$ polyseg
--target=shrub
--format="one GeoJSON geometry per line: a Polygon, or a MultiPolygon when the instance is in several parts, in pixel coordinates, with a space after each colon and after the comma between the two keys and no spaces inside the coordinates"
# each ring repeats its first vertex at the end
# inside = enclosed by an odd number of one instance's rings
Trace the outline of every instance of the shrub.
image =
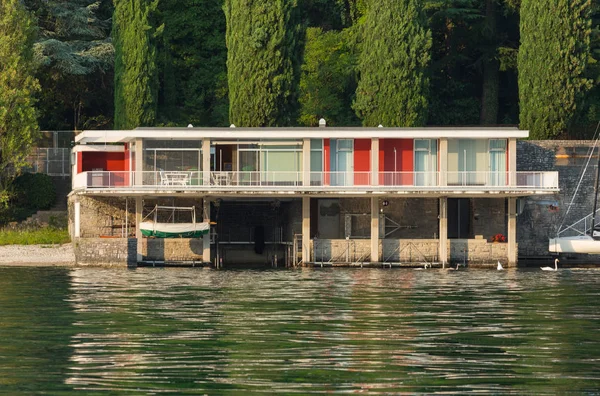
{"type": "Polygon", "coordinates": [[[20,208],[27,208],[35,210],[43,210],[48,209],[54,205],[56,198],[56,194],[54,185],[50,176],[39,173],[25,173],[16,178],[13,183],[14,201],[13,205],[20,208]]]}

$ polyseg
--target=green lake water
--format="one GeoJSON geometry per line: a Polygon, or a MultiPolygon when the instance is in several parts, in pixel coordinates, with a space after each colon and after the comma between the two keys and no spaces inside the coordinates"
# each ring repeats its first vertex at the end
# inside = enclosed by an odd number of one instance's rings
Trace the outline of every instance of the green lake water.
{"type": "Polygon", "coordinates": [[[336,393],[393,394],[401,393],[448,394],[482,393],[501,394],[600,394],[600,271],[587,269],[544,272],[537,270],[464,270],[458,271],[394,269],[316,269],[270,271],[142,268],[138,269],[4,268],[0,269],[0,394],[63,394],[76,392],[87,394],[244,394],[248,392],[282,394],[336,393]]]}

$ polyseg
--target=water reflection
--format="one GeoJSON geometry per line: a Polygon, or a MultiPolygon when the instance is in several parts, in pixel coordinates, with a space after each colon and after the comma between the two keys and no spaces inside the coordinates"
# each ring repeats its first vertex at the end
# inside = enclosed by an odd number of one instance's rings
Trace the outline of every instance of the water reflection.
{"type": "MultiPolygon", "coordinates": [[[[25,323],[39,320],[33,313],[46,306],[64,330],[48,344],[61,350],[55,370],[46,370],[47,360],[31,367],[21,366],[20,375],[6,376],[2,384],[16,390],[39,375],[52,380],[54,389],[124,392],[227,393],[232,391],[279,392],[465,393],[470,392],[514,393],[597,392],[600,373],[595,352],[600,345],[600,337],[596,334],[600,313],[595,307],[598,296],[598,272],[592,270],[549,273],[538,271],[458,271],[366,270],[224,271],[189,269],[148,269],[128,270],[75,269],[36,274],[36,281],[18,284],[23,275],[18,270],[8,282],[1,303],[21,307],[14,289],[17,283],[20,294],[35,295],[29,299],[32,313],[14,323],[12,333],[36,334],[25,323]],[[60,303],[44,297],[36,282],[54,283],[59,277],[60,303]]],[[[17,352],[9,340],[1,354],[10,358],[2,373],[16,366],[17,352]]],[[[37,349],[28,358],[36,360],[37,349]]]]}

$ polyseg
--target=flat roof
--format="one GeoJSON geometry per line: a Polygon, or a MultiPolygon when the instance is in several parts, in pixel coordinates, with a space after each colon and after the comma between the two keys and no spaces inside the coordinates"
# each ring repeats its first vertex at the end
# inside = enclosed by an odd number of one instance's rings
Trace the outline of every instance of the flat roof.
{"type": "Polygon", "coordinates": [[[443,138],[470,138],[474,139],[507,138],[526,138],[530,135],[528,130],[520,130],[515,127],[437,127],[415,128],[390,128],[380,127],[376,128],[348,127],[278,128],[274,127],[264,128],[201,128],[184,127],[180,128],[137,128],[133,130],[86,130],[76,136],[75,141],[82,144],[93,143],[123,143],[141,139],[166,140],[198,140],[206,138],[222,140],[267,139],[273,140],[282,139],[317,139],[321,138],[344,139],[375,138],[389,139],[394,138],[422,138],[426,139],[443,138]]]}

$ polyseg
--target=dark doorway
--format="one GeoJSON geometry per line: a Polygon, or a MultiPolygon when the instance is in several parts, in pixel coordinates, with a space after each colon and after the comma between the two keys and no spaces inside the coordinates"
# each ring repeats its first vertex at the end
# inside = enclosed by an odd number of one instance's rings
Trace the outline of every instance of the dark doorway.
{"type": "Polygon", "coordinates": [[[465,239],[469,238],[471,226],[471,220],[470,199],[466,198],[448,198],[448,239],[465,239]]]}

